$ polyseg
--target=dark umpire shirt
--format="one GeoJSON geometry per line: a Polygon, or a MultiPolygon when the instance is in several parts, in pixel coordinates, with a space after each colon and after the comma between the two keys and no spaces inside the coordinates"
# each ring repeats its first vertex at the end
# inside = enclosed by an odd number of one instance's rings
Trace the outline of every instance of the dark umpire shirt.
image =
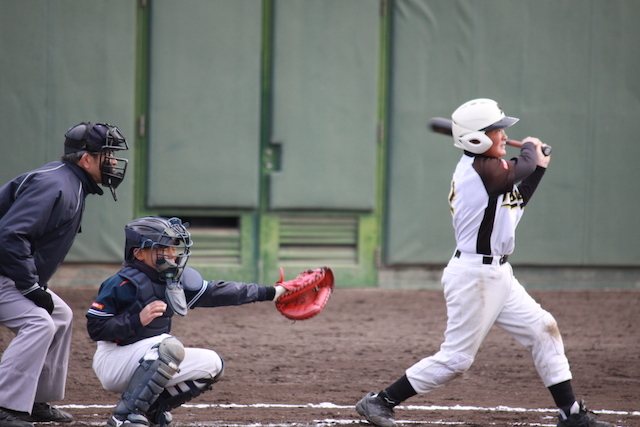
{"type": "Polygon", "coordinates": [[[57,161],[18,176],[0,188],[0,274],[11,278],[19,290],[23,291],[33,287],[36,282],[45,287],[66,256],[76,236],[80,231],[81,221],[87,194],[103,195],[103,191],[86,171],[75,164],[57,161]]]}

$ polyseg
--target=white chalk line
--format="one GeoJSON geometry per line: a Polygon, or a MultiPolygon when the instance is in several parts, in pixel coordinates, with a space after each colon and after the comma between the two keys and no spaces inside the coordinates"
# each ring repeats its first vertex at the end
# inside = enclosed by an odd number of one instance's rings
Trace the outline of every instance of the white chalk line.
{"type": "MultiPolygon", "coordinates": [[[[400,405],[396,408],[401,409],[421,411],[469,411],[492,412],[521,412],[548,413],[557,414],[557,408],[533,408],[511,407],[506,406],[486,407],[459,405],[448,406],[426,405],[400,405]]],[[[272,404],[266,403],[244,404],[185,404],[181,407],[196,409],[235,408],[285,408],[300,409],[304,408],[327,409],[353,409],[356,405],[339,405],[329,402],[323,402],[315,404],[311,403],[303,404],[272,404]]],[[[66,405],[56,405],[56,407],[70,409],[113,408],[115,405],[88,405],[68,404],[66,405]]],[[[640,416],[640,411],[618,411],[602,409],[593,411],[599,414],[621,415],[632,416],[640,416]]]]}
{"type": "MultiPolygon", "coordinates": [[[[550,423],[520,422],[514,423],[513,426],[526,427],[556,427],[557,408],[528,408],[503,406],[489,407],[458,405],[449,406],[427,405],[401,405],[396,408],[414,411],[446,412],[452,411],[487,412],[550,413],[544,419],[549,419],[550,423]]],[[[182,423],[177,420],[173,422],[177,427],[185,426],[190,427],[199,426],[206,427],[321,427],[343,426],[361,424],[368,424],[364,419],[337,419],[327,418],[321,420],[317,419],[302,423],[298,422],[286,423],[230,423],[223,421],[214,421],[191,423],[182,423]]],[[[323,402],[315,404],[311,403],[303,404],[272,404],[266,403],[244,404],[186,404],[181,406],[192,409],[224,409],[261,408],[265,409],[276,408],[301,409],[354,409],[354,405],[339,405],[329,402],[323,402]]],[[[468,424],[464,422],[438,420],[405,420],[397,419],[397,424],[416,425],[445,426],[458,426],[468,424]]],[[[68,404],[56,406],[67,409],[111,409],[115,405],[86,405],[68,404]]],[[[595,412],[599,414],[630,416],[640,416],[640,411],[616,411],[603,409],[595,412]]],[[[90,422],[84,421],[83,425],[99,427],[104,426],[104,421],[90,422]]],[[[487,426],[495,425],[495,423],[487,422],[487,426]]]]}

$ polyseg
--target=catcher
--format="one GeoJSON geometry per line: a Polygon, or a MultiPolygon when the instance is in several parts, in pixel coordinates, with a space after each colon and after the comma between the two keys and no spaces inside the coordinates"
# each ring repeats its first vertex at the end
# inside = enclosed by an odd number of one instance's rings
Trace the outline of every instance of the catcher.
{"type": "Polygon", "coordinates": [[[186,266],[191,251],[192,241],[186,226],[179,218],[141,217],[126,224],[125,262],[119,272],[102,283],[97,297],[86,314],[89,336],[98,343],[93,362],[93,369],[105,390],[123,394],[106,426],[145,427],[151,425],[165,426],[172,422],[170,411],[208,390],[223,376],[225,362],[214,350],[185,347],[179,339],[171,335],[171,321],[174,314],[185,316],[188,308],[238,305],[267,300],[275,301],[282,314],[291,319],[306,319],[319,313],[326,303],[334,285],[334,278],[331,269],[327,267],[304,271],[294,280],[283,282],[282,271],[280,282],[273,286],[260,286],[254,283],[203,280],[199,272],[186,266]]]}

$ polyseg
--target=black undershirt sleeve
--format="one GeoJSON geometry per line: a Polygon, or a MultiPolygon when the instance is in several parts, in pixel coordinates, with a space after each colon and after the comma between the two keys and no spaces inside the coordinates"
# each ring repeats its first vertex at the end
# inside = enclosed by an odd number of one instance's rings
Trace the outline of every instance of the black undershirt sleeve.
{"type": "Polygon", "coordinates": [[[537,166],[535,171],[526,178],[522,182],[518,187],[520,193],[523,198],[523,203],[525,207],[531,198],[544,174],[547,169],[542,167],[537,166]]]}
{"type": "Polygon", "coordinates": [[[528,177],[536,168],[537,158],[534,143],[528,142],[522,146],[520,155],[511,159],[514,164],[514,182],[517,183],[528,177]]]}

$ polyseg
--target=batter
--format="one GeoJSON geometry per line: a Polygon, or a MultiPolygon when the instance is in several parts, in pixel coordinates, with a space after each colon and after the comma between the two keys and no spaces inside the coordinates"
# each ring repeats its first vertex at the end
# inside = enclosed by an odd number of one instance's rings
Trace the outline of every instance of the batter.
{"type": "Polygon", "coordinates": [[[394,383],[377,394],[370,392],[358,402],[355,410],[373,424],[382,427],[395,427],[393,407],[414,395],[428,393],[461,375],[471,367],[481,344],[493,325],[502,328],[530,351],[537,371],[559,409],[558,427],[612,427],[609,423],[599,421],[590,415],[583,402],[576,401],[571,383],[572,376],[560,333],[554,317],[536,302],[514,276],[508,257],[515,249],[515,230],[550,161],[550,157],[542,154],[542,141],[531,137],[525,138],[519,156],[505,161],[507,136],[504,129],[516,123],[519,119],[506,116],[496,101],[482,98],[469,101],[458,108],[452,115],[452,128],[455,146],[465,150],[453,174],[449,199],[457,247],[443,273],[442,280],[448,318],[445,339],[438,352],[415,363],[394,383]]]}

